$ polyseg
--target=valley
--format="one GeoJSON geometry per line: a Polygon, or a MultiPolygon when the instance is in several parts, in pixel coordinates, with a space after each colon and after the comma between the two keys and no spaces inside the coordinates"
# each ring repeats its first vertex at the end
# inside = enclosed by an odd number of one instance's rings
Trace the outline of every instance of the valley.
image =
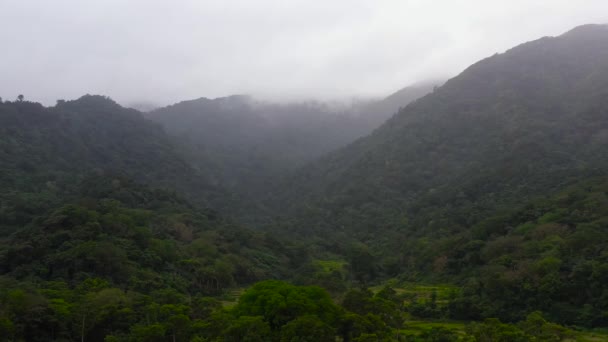
{"type": "Polygon", "coordinates": [[[165,341],[328,341],[359,342],[386,341],[608,341],[608,25],[582,25],[560,35],[527,42],[477,62],[449,80],[415,83],[385,98],[337,107],[320,101],[270,102],[243,95],[188,100],[146,112],[128,108],[103,95],[89,95],[48,106],[22,98],[0,102],[0,341],[85,341],[98,342],[165,341]]]}

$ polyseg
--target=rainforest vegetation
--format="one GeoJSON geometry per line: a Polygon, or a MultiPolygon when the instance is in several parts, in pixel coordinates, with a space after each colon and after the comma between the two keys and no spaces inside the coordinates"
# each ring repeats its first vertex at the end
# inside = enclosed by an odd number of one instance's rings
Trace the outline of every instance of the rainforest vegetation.
{"type": "Polygon", "coordinates": [[[560,36],[543,38],[482,60],[438,87],[408,88],[378,103],[367,103],[357,109],[357,114],[333,111],[317,103],[281,105],[254,102],[241,96],[187,101],[145,113],[123,107],[106,96],[88,95],[47,107],[23,97],[0,100],[0,341],[279,341],[283,342],[322,341],[366,342],[379,341],[608,341],[608,263],[608,28],[604,25],[585,25],[560,36]],[[377,110],[380,118],[364,117],[377,110]]]}

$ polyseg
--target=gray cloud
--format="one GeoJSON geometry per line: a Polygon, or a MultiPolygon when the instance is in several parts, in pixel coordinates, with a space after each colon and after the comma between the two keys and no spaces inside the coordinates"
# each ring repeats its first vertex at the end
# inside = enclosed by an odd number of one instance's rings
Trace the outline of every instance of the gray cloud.
{"type": "Polygon", "coordinates": [[[86,93],[106,94],[121,102],[153,101],[163,104],[200,96],[213,97],[237,93],[245,93],[266,97],[334,97],[383,95],[417,80],[454,75],[478,59],[503,51],[522,42],[549,35],[558,35],[579,24],[608,22],[608,2],[604,0],[495,1],[483,0],[255,0],[177,0],[0,0],[0,96],[10,99],[23,92],[27,98],[51,104],[58,98],[74,98],[86,93]]]}

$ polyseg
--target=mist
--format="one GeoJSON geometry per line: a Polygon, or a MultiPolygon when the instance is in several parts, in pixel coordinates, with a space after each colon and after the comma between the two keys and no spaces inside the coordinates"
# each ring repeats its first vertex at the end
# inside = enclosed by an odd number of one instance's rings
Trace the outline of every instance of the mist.
{"type": "Polygon", "coordinates": [[[429,79],[442,79],[455,75],[477,60],[503,51],[516,44],[543,36],[556,36],[579,24],[608,22],[608,3],[602,0],[570,1],[383,1],[249,1],[245,0],[172,2],[155,0],[53,1],[0,0],[0,39],[3,45],[0,67],[0,96],[10,100],[22,93],[30,100],[54,105],[56,99],[73,99],[85,93],[108,95],[123,104],[164,105],[191,98],[246,94],[265,99],[315,99],[330,100],[352,97],[366,98],[384,96],[406,85],[429,79]]]}

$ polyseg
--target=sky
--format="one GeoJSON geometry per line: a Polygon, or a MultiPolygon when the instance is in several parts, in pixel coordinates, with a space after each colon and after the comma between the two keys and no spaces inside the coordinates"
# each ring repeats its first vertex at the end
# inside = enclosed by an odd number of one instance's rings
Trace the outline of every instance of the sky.
{"type": "Polygon", "coordinates": [[[518,44],[545,36],[556,36],[576,26],[589,23],[608,23],[608,0],[510,0],[506,1],[480,0],[155,0],[0,0],[0,97],[10,100],[23,93],[27,99],[51,105],[58,99],[75,99],[86,93],[107,95],[125,105],[144,102],[162,105],[199,97],[213,98],[235,94],[246,94],[269,99],[330,99],[385,96],[411,83],[454,76],[479,59],[504,51],[518,44]]]}

